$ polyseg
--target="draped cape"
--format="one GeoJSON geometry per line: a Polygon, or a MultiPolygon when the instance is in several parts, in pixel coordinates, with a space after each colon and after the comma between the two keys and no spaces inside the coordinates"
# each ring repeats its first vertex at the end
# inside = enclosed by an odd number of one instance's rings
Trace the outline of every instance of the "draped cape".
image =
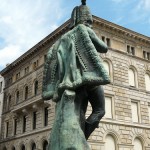
{"type": "Polygon", "coordinates": [[[101,57],[100,57],[98,52],[102,53],[106,53],[107,52],[107,48],[106,44],[99,39],[96,35],[93,30],[86,26],[81,24],[79,24],[74,28],[70,31],[63,35],[56,41],[48,51],[44,69],[43,88],[43,96],[44,100],[48,100],[52,98],[54,100],[52,101],[57,101],[62,95],[62,94],[65,89],[74,90],[75,90],[80,87],[85,86],[93,86],[104,85],[110,83],[110,79],[108,74],[103,65],[103,63],[101,57]]]}

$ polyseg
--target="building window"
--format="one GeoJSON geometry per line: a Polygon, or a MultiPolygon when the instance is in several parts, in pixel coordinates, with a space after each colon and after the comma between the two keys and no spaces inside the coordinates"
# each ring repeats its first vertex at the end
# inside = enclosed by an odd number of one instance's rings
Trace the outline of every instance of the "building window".
{"type": "Polygon", "coordinates": [[[20,102],[19,101],[19,95],[20,97],[19,92],[18,90],[16,93],[16,103],[20,102]]]}
{"type": "Polygon", "coordinates": [[[13,77],[9,78],[7,83],[8,83],[9,86],[12,82],[12,78],[13,77]]]}
{"type": "Polygon", "coordinates": [[[102,40],[109,48],[111,45],[110,38],[106,38],[105,36],[102,36],[102,40]]]}
{"type": "Polygon", "coordinates": [[[25,75],[28,73],[29,73],[29,66],[24,69],[25,75]]]}
{"type": "Polygon", "coordinates": [[[108,135],[107,134],[106,138],[105,142],[106,140],[105,145],[105,150],[110,150],[111,147],[111,150],[116,150],[116,143],[114,137],[110,135],[108,135]]]}
{"type": "Polygon", "coordinates": [[[32,150],[36,150],[36,144],[34,142],[32,145],[32,150]]]}
{"type": "Polygon", "coordinates": [[[150,52],[144,51],[143,52],[143,58],[149,60],[150,60],[150,52]]]}
{"type": "Polygon", "coordinates": [[[43,143],[43,150],[48,150],[48,143],[49,142],[45,141],[43,143]]]}
{"type": "Polygon", "coordinates": [[[2,91],[3,82],[0,82],[0,94],[2,91]]]}
{"type": "Polygon", "coordinates": [[[135,54],[135,48],[133,46],[127,45],[127,53],[134,56],[135,54]]]}
{"type": "Polygon", "coordinates": [[[23,116],[23,133],[26,132],[26,128],[27,120],[27,116],[25,116],[27,115],[23,116]]]}
{"type": "Polygon", "coordinates": [[[14,135],[18,134],[17,133],[17,119],[14,119],[14,135]]]}
{"type": "Polygon", "coordinates": [[[108,62],[106,61],[104,61],[103,64],[105,68],[109,75],[110,75],[110,67],[108,62]]]}
{"type": "Polygon", "coordinates": [[[146,91],[150,91],[150,75],[149,74],[145,74],[145,81],[146,91]]]}
{"type": "Polygon", "coordinates": [[[45,63],[47,59],[47,55],[45,53],[44,57],[44,61],[45,63]]]}
{"type": "Polygon", "coordinates": [[[19,71],[16,75],[16,79],[17,81],[20,77],[20,73],[19,71]]]}
{"type": "Polygon", "coordinates": [[[105,97],[105,112],[106,110],[104,118],[113,118],[113,112],[112,105],[113,107],[112,102],[112,98],[110,97],[105,97]]]}
{"type": "Polygon", "coordinates": [[[28,99],[28,86],[26,86],[25,89],[25,100],[28,99]]]}
{"type": "Polygon", "coordinates": [[[25,145],[22,145],[21,148],[21,150],[25,150],[25,145]]]}
{"type": "Polygon", "coordinates": [[[134,143],[134,150],[143,150],[143,148],[141,140],[140,140],[137,138],[135,138],[134,143]]]}
{"type": "Polygon", "coordinates": [[[38,60],[34,62],[33,63],[33,70],[35,70],[38,66],[38,60]]]}
{"type": "Polygon", "coordinates": [[[3,150],[7,150],[6,146],[5,148],[4,146],[3,150]]]}
{"type": "Polygon", "coordinates": [[[132,101],[131,102],[132,117],[132,121],[136,123],[139,122],[139,109],[138,102],[132,101]]]}
{"type": "Polygon", "coordinates": [[[48,124],[48,107],[45,107],[44,110],[44,126],[47,126],[48,124]]]}
{"type": "Polygon", "coordinates": [[[5,135],[5,137],[8,137],[9,129],[9,122],[6,122],[5,135]]]}
{"type": "Polygon", "coordinates": [[[36,129],[37,115],[37,112],[33,112],[33,129],[36,129]]]}
{"type": "Polygon", "coordinates": [[[38,93],[38,81],[35,81],[34,86],[34,95],[37,95],[38,93]]]}
{"type": "Polygon", "coordinates": [[[13,145],[12,150],[16,150],[16,149],[13,145]]]}
{"type": "Polygon", "coordinates": [[[7,110],[10,110],[11,108],[12,103],[11,96],[10,94],[8,97],[7,110]]]}
{"type": "Polygon", "coordinates": [[[133,87],[137,86],[136,85],[135,79],[136,79],[135,75],[135,71],[134,70],[130,68],[128,71],[129,79],[129,85],[133,87]]]}
{"type": "Polygon", "coordinates": [[[106,43],[108,47],[112,46],[110,44],[110,39],[108,38],[106,38],[106,43]]]}

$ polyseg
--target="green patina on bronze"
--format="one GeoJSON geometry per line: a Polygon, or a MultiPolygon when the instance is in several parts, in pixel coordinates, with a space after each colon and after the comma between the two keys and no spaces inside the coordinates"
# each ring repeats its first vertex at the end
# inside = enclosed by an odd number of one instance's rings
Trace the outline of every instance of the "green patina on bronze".
{"type": "Polygon", "coordinates": [[[79,24],[74,28],[70,31],[61,37],[52,47],[49,51],[47,57],[47,61],[45,65],[45,69],[44,76],[46,80],[43,81],[45,81],[43,85],[43,95],[45,99],[52,99],[57,102],[59,93],[61,93],[66,89],[75,90],[75,89],[84,85],[92,85],[90,86],[97,85],[104,85],[109,83],[110,81],[109,76],[102,63],[102,61],[97,52],[106,53],[107,51],[107,46],[98,38],[94,32],[94,31],[82,24],[79,24]]]}
{"type": "Polygon", "coordinates": [[[74,8],[71,19],[70,27],[70,31],[65,34],[53,44],[53,45],[49,50],[47,55],[47,59],[45,63],[43,83],[43,99],[48,100],[52,99],[56,104],[56,108],[55,119],[53,127],[51,132],[49,145],[48,150],[90,150],[89,146],[86,140],[95,129],[97,127],[100,120],[105,114],[105,103],[103,90],[100,85],[104,85],[110,83],[109,76],[103,65],[102,60],[97,52],[103,53],[107,53],[107,48],[106,44],[99,39],[91,28],[93,20],[89,9],[86,5],[86,1],[82,0],[82,5],[74,8]],[[85,115],[88,102],[90,102],[93,110],[90,116],[86,120],[85,115]]]}

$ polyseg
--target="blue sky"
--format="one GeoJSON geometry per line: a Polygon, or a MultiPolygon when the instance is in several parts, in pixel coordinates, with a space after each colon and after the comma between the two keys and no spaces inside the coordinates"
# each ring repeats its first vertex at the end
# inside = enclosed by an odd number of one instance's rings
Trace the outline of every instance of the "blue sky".
{"type": "MultiPolygon", "coordinates": [[[[0,0],[0,71],[5,67],[5,65],[12,62],[21,55],[49,34],[67,20],[69,19],[73,8],[78,5],[80,5],[80,0],[25,0],[27,1],[19,0],[0,0]]],[[[150,37],[150,0],[103,0],[105,1],[99,0],[87,0],[87,5],[90,7],[92,14],[112,22],[140,33],[150,37]]]]}

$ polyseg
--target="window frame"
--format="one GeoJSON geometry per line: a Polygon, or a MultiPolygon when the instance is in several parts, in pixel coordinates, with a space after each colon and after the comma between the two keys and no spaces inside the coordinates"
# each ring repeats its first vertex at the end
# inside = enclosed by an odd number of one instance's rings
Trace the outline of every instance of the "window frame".
{"type": "MultiPolygon", "coordinates": [[[[115,118],[115,107],[114,96],[113,95],[105,94],[105,103],[106,101],[106,97],[110,98],[111,100],[111,108],[112,118],[106,118],[104,114],[104,117],[102,118],[110,120],[114,120],[115,118]]],[[[105,115],[106,113],[106,102],[105,104],[105,115]]]]}
{"type": "Polygon", "coordinates": [[[134,68],[136,67],[130,66],[128,69],[128,82],[129,86],[133,88],[138,88],[138,74],[136,69],[134,68]],[[130,79],[129,78],[130,78],[129,74],[129,70],[132,70],[134,75],[134,82],[135,86],[130,85],[130,79]]]}
{"type": "Polygon", "coordinates": [[[131,100],[131,115],[132,119],[131,117],[132,123],[137,124],[141,123],[141,114],[140,105],[140,101],[132,99],[131,100]],[[137,103],[137,112],[138,118],[138,122],[133,122],[132,112],[133,114],[132,109],[132,103],[137,103]]]}
{"type": "MultiPolygon", "coordinates": [[[[148,72],[146,72],[145,75],[145,89],[148,93],[149,91],[150,93],[150,87],[148,87],[149,89],[147,89],[147,86],[146,76],[147,74],[149,78],[149,82],[150,82],[150,73],[148,72]]],[[[148,85],[150,86],[149,84],[148,85]]]]}

